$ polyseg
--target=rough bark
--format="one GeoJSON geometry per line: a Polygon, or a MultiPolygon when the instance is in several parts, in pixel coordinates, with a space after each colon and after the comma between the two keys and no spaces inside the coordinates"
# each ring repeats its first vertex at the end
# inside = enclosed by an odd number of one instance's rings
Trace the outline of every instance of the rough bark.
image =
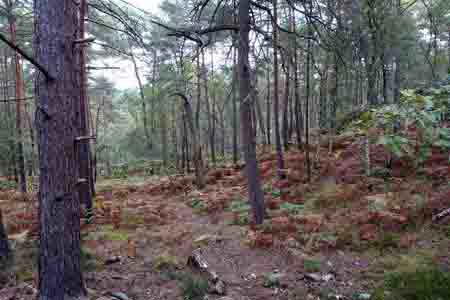
{"type": "Polygon", "coordinates": [[[50,81],[41,73],[37,76],[35,88],[37,112],[37,124],[40,170],[39,191],[40,252],[39,259],[39,300],[67,300],[85,295],[80,264],[80,204],[78,194],[78,181],[79,169],[77,163],[77,137],[80,119],[79,105],[80,101],[79,71],[77,53],[74,49],[74,42],[78,35],[78,6],[72,0],[35,0],[34,10],[35,14],[34,43],[35,58],[55,79],[50,81]]]}
{"type": "Polygon", "coordinates": [[[247,176],[249,200],[252,208],[253,220],[254,224],[262,224],[264,219],[265,210],[264,209],[264,196],[261,188],[256,156],[256,143],[252,127],[252,107],[250,99],[251,95],[251,81],[250,74],[249,51],[250,14],[250,0],[241,0],[239,3],[239,31],[240,35],[239,50],[239,61],[238,65],[239,75],[239,91],[241,102],[240,108],[241,122],[241,135],[243,152],[246,164],[245,171],[247,176]]]}

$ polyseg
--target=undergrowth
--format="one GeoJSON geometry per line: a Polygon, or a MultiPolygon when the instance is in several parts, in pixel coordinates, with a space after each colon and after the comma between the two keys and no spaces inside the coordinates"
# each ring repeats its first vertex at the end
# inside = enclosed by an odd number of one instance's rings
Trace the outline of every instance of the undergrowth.
{"type": "Polygon", "coordinates": [[[423,265],[416,269],[398,272],[393,272],[386,275],[384,285],[376,291],[374,300],[443,300],[450,299],[450,273],[442,270],[434,265],[423,265]]]}
{"type": "Polygon", "coordinates": [[[181,280],[181,287],[180,285],[182,298],[184,300],[202,300],[206,294],[208,289],[208,284],[207,280],[197,276],[190,274],[186,274],[181,280]]]}

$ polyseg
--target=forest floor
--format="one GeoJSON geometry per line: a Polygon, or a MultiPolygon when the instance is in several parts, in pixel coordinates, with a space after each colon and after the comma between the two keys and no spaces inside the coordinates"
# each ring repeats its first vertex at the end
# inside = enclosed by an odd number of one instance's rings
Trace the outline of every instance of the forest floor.
{"type": "MultiPolygon", "coordinates": [[[[342,136],[336,142],[333,153],[329,154],[327,146],[312,149],[313,173],[311,183],[307,183],[303,153],[291,149],[285,156],[287,179],[279,181],[276,174],[276,155],[272,151],[260,149],[259,160],[267,210],[266,222],[260,226],[250,225],[246,181],[241,170],[228,166],[211,168],[207,176],[208,186],[200,191],[193,188],[193,176],[131,177],[127,179],[103,180],[98,184],[95,202],[95,217],[92,223],[82,225],[84,279],[91,299],[188,300],[221,298],[221,289],[209,290],[205,275],[186,263],[197,248],[208,265],[226,285],[226,299],[286,299],[290,300],[313,299],[382,299],[386,275],[398,272],[416,272],[425,265],[435,264],[440,270],[448,271],[450,267],[450,219],[433,222],[431,217],[450,207],[450,168],[448,154],[434,150],[430,160],[417,170],[409,161],[395,160],[391,170],[384,167],[388,157],[381,146],[371,148],[372,176],[364,176],[359,156],[359,141],[353,138],[342,136]]],[[[36,225],[37,201],[4,190],[0,196],[0,204],[16,258],[6,269],[0,271],[0,299],[29,299],[36,290],[36,225]]]]}

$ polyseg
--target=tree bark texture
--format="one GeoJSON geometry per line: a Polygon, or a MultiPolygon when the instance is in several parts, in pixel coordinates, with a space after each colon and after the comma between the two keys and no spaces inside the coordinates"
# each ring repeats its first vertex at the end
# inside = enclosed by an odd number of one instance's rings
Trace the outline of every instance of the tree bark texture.
{"type": "Polygon", "coordinates": [[[265,210],[264,209],[264,198],[261,187],[260,182],[256,156],[256,140],[253,134],[252,121],[251,80],[250,74],[249,51],[250,14],[250,0],[241,0],[239,3],[239,30],[240,34],[238,67],[239,73],[239,91],[241,102],[240,108],[241,124],[241,136],[243,152],[246,165],[245,169],[247,177],[248,183],[249,201],[252,207],[253,221],[256,224],[262,224],[264,219],[265,210]]]}
{"type": "Polygon", "coordinates": [[[80,211],[77,152],[80,143],[76,141],[80,120],[80,92],[79,57],[75,48],[74,41],[79,35],[78,29],[79,19],[78,5],[72,0],[35,0],[34,8],[35,16],[35,25],[33,38],[35,58],[56,79],[49,81],[41,72],[37,75],[35,87],[37,114],[37,126],[40,168],[39,193],[40,250],[39,261],[39,300],[65,300],[83,296],[85,293],[80,265],[80,211]]]}

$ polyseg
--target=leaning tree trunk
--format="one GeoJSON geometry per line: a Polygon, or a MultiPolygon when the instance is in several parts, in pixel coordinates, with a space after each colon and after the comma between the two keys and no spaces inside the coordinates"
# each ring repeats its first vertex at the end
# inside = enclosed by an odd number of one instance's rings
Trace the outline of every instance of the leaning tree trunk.
{"type": "Polygon", "coordinates": [[[80,93],[79,64],[75,41],[78,32],[78,6],[73,0],[35,0],[34,10],[35,14],[34,43],[35,58],[48,72],[54,79],[48,79],[41,74],[37,75],[35,89],[37,113],[37,124],[40,170],[39,195],[40,248],[39,263],[39,300],[65,300],[85,296],[80,263],[80,204],[78,192],[80,182],[77,160],[77,152],[80,142],[77,138],[80,119],[79,114],[80,93]]]}
{"type": "Polygon", "coordinates": [[[238,65],[239,75],[239,87],[241,103],[240,110],[241,120],[242,146],[246,164],[245,170],[247,174],[249,201],[252,207],[253,221],[256,224],[263,224],[265,211],[264,206],[264,196],[262,192],[258,171],[256,152],[256,142],[252,127],[252,102],[250,98],[252,96],[251,89],[251,85],[249,55],[250,10],[250,0],[241,0],[239,3],[239,30],[240,34],[239,51],[239,61],[238,65]]]}
{"type": "Polygon", "coordinates": [[[8,258],[10,252],[9,248],[8,239],[4,226],[2,216],[2,212],[0,209],[0,261],[6,258],[8,258]]]}

